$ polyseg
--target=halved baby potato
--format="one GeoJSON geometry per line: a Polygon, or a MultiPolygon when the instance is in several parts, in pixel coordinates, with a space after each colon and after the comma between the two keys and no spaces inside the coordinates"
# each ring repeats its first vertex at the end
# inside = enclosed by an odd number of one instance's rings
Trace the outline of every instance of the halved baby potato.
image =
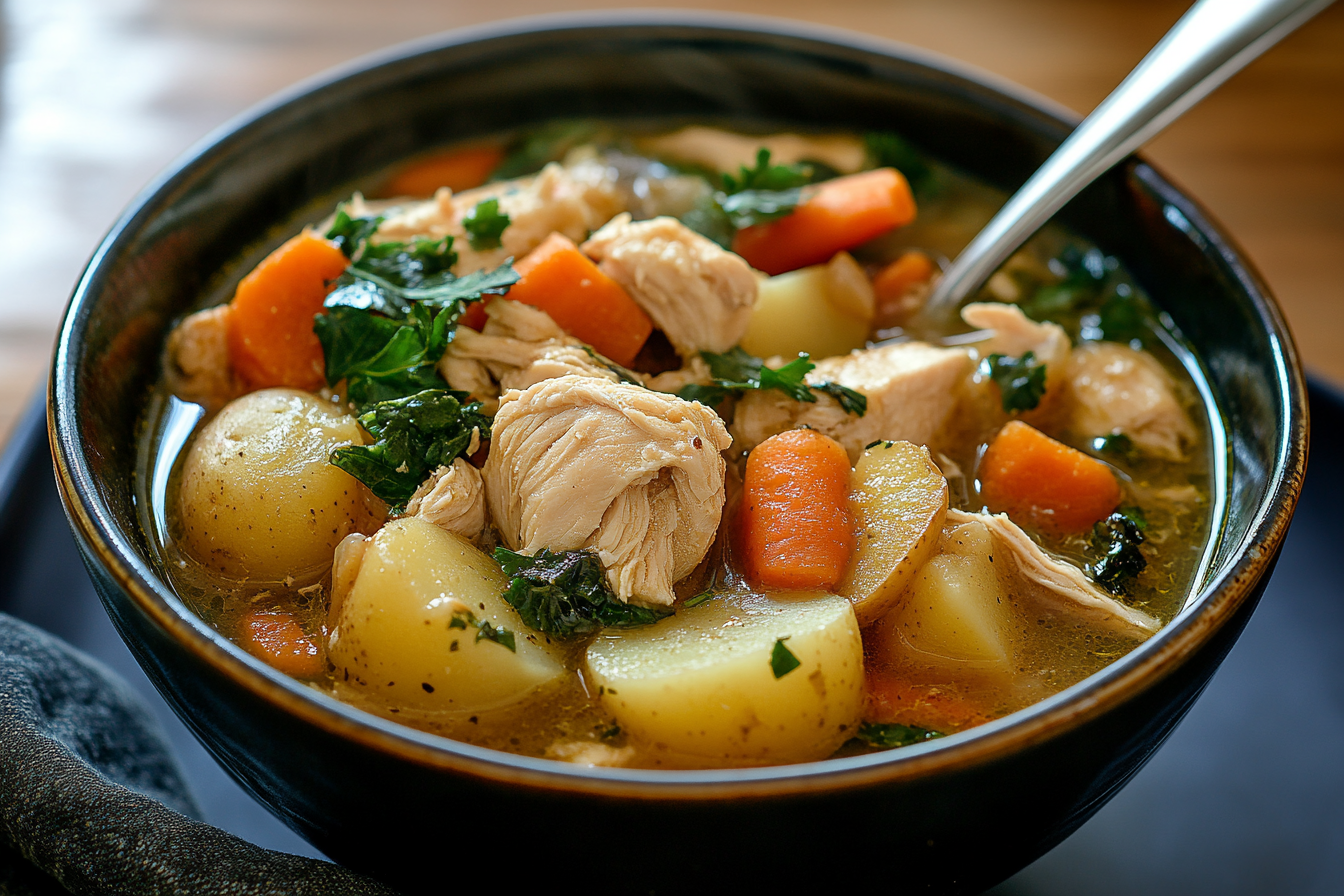
{"type": "Polygon", "coordinates": [[[799,593],[789,599],[723,594],[653,625],[626,631],[606,630],[587,648],[587,682],[624,731],[652,753],[665,755],[671,764],[710,765],[808,761],[827,757],[854,733],[862,708],[863,656],[858,625],[848,600],[831,594],[799,593]]]}
{"type": "Polygon", "coordinates": [[[858,528],[857,546],[848,576],[837,590],[852,602],[861,626],[873,623],[891,611],[910,584],[915,573],[936,553],[949,502],[948,483],[924,447],[906,441],[880,443],[865,450],[855,466],[852,477],[851,509],[858,528]]]}
{"type": "Polygon", "coordinates": [[[459,535],[444,530],[417,516],[391,521],[369,540],[354,535],[339,547],[334,570],[328,655],[338,687],[351,689],[381,705],[416,711],[474,713],[507,707],[565,674],[565,648],[528,628],[502,596],[510,582],[495,561],[459,535]]]}
{"type": "Polygon", "coordinates": [[[759,357],[782,356],[787,362],[802,352],[808,352],[814,360],[847,353],[853,349],[862,347],[868,335],[870,320],[847,312],[830,295],[832,277],[828,265],[816,265],[761,280],[747,331],[739,342],[744,350],[759,357]]]}

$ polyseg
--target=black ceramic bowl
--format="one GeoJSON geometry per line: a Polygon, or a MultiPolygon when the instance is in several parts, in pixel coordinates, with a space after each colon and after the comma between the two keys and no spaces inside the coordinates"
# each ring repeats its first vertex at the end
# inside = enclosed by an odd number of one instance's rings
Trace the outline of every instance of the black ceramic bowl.
{"type": "Polygon", "coordinates": [[[1071,129],[1069,116],[1016,89],[899,45],[779,22],[661,15],[530,21],[450,34],[398,50],[295,91],[227,128],[150,188],[114,227],[77,286],[60,335],[51,383],[50,426],[62,496],[91,575],[116,626],[167,701],[241,785],[330,857],[412,891],[438,890],[476,875],[494,887],[523,867],[560,886],[559,873],[577,874],[585,890],[696,891],[818,880],[852,883],[867,874],[904,890],[973,891],[1000,880],[1049,849],[1087,819],[1144,764],[1195,700],[1245,624],[1273,566],[1300,488],[1308,436],[1303,384],[1284,321],[1260,279],[1199,206],[1139,159],[1121,165],[1063,210],[1064,221],[1123,261],[1199,350],[1228,432],[1228,508],[1207,589],[1185,613],[1136,651],[1071,689],[1007,718],[936,742],[879,755],[744,771],[591,770],[477,748],[390,724],[323,696],[250,658],[186,610],[157,569],[133,505],[137,427],[169,322],[196,301],[222,268],[238,276],[297,221],[313,217],[394,161],[437,144],[558,117],[719,120],[741,124],[898,130],[935,155],[1007,190],[1022,182],[1071,129]]]}

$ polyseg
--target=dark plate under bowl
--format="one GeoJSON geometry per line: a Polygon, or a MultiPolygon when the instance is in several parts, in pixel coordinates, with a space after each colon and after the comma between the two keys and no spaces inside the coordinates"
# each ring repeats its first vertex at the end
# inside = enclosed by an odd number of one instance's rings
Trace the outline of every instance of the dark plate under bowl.
{"type": "Polygon", "coordinates": [[[1261,280],[1201,208],[1142,161],[1131,160],[1098,182],[1060,213],[1063,221],[1120,259],[1199,351],[1228,432],[1227,513],[1206,590],[1182,615],[1137,650],[1073,688],[1004,719],[931,743],[884,754],[765,769],[686,772],[587,769],[473,747],[391,724],[326,697],[252,659],[185,609],[156,567],[135,510],[136,432],[167,327],[228,269],[235,278],[297,222],[405,156],[438,144],[556,118],[651,119],[898,130],[932,154],[1007,190],[1022,182],[1071,129],[1067,115],[1020,91],[907,47],[767,20],[688,17],[663,13],[526,21],[442,36],[374,59],[292,93],[227,128],[150,188],[114,227],[77,286],[61,330],[51,382],[49,424],[62,498],[92,578],[117,629],[168,702],[241,785],[329,856],[412,891],[441,890],[448,882],[493,885],[521,860],[542,873],[569,870],[593,890],[708,890],[811,878],[853,881],[869,871],[908,890],[974,891],[1001,879],[1043,853],[1082,823],[1140,768],[1195,700],[1243,627],[1271,571],[1300,489],[1308,438],[1304,387],[1287,328],[1261,280]]]}

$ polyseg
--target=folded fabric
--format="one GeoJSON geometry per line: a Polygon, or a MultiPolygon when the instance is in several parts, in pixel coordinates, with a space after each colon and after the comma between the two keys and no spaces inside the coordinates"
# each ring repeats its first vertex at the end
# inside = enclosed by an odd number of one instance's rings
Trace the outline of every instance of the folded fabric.
{"type": "Polygon", "coordinates": [[[278,894],[394,894],[384,885],[327,862],[266,850],[195,819],[199,814],[155,721],[139,698],[113,672],[53,636],[0,613],[0,894],[82,894],[144,896],[175,894],[278,894]]]}

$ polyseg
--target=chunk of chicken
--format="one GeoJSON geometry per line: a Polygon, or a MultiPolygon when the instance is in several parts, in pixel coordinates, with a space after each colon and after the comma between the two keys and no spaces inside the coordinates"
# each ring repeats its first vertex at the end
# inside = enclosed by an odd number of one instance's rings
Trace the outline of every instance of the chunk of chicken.
{"type": "Polygon", "coordinates": [[[616,216],[582,245],[583,251],[598,262],[601,270],[621,285],[664,333],[683,359],[695,357],[699,351],[724,352],[736,345],[746,331],[757,295],[758,282],[747,262],[668,216],[633,224],[629,213],[616,216]]]}
{"type": "Polygon", "coordinates": [[[214,413],[247,390],[232,368],[228,348],[228,305],[221,305],[188,315],[170,333],[165,346],[163,369],[168,387],[179,399],[204,405],[208,413],[214,413]]]}
{"type": "Polygon", "coordinates": [[[800,135],[796,134],[744,135],[704,126],[689,126],[671,133],[639,141],[640,148],[657,156],[698,164],[721,172],[736,173],[741,166],[754,167],[759,148],[770,149],[772,164],[791,164],[803,161],[821,162],[843,174],[854,173],[862,168],[866,160],[866,149],[861,139],[850,135],[800,135]]]}
{"type": "MultiPolygon", "coordinates": [[[[1029,350],[1037,362],[1045,365],[1045,391],[1036,407],[1020,414],[1022,419],[1045,430],[1053,430],[1067,375],[1070,341],[1062,327],[1050,322],[1038,323],[1027,317],[1017,305],[991,302],[969,304],[962,309],[962,319],[972,326],[990,332],[986,339],[971,345],[971,352],[977,361],[996,353],[1020,359],[1029,350]]],[[[1003,411],[1001,393],[989,377],[977,370],[965,389],[962,411],[967,432],[980,436],[1003,425],[1009,415],[1003,411]]]]}
{"type": "Polygon", "coordinates": [[[978,521],[988,529],[997,548],[1011,557],[1018,572],[1027,580],[1061,601],[1069,610],[1085,617],[1094,624],[1120,634],[1144,638],[1157,631],[1161,624],[1157,619],[1139,610],[1126,606],[1098,587],[1076,566],[1050,556],[1018,526],[1003,514],[971,513],[949,508],[945,524],[950,527],[978,521]]]}
{"type": "Polygon", "coordinates": [[[719,417],[704,406],[637,386],[578,376],[565,376],[505,394],[493,424],[491,452],[484,468],[487,498],[493,521],[507,547],[530,555],[543,548],[557,551],[587,548],[596,551],[606,568],[609,583],[622,601],[667,606],[674,601],[673,586],[703,559],[715,536],[725,499],[725,463],[720,453],[732,443],[719,417]]]}
{"type": "Polygon", "coordinates": [[[1197,441],[1198,434],[1178,394],[1176,382],[1154,357],[1143,351],[1116,343],[1088,343],[1073,350],[1067,369],[1067,391],[1070,426],[1083,439],[1123,433],[1140,451],[1165,460],[1181,460],[1186,450],[1197,441]]]}
{"type": "Polygon", "coordinates": [[[736,446],[745,451],[778,432],[805,425],[838,440],[854,461],[868,444],[877,440],[904,440],[927,446],[944,426],[957,404],[959,383],[972,371],[972,361],[964,350],[934,347],[921,342],[909,342],[863,350],[821,360],[805,379],[810,384],[834,382],[866,395],[868,408],[862,417],[847,412],[833,397],[818,394],[816,403],[797,402],[776,391],[749,392],[737,403],[732,430],[736,446]]]}
{"type": "Polygon", "coordinates": [[[453,270],[460,275],[497,266],[509,257],[521,258],[556,231],[578,242],[623,209],[624,201],[616,183],[616,171],[596,159],[582,159],[567,168],[551,162],[536,176],[490,184],[457,194],[443,187],[432,199],[403,206],[384,221],[377,232],[380,239],[407,240],[415,236],[438,238],[452,234],[459,259],[453,270]],[[498,199],[500,211],[511,219],[501,236],[501,247],[493,249],[474,249],[467,238],[461,220],[481,202],[493,198],[498,199]]]}
{"type": "Polygon", "coordinates": [[[521,303],[495,297],[486,307],[488,320],[481,332],[460,326],[439,364],[439,371],[452,388],[467,392],[481,402],[486,413],[494,413],[498,407],[498,397],[502,390],[525,389],[542,380],[571,375],[589,376],[617,383],[621,377],[578,340],[567,335],[544,311],[521,303]]]}
{"type": "Polygon", "coordinates": [[[484,483],[480,471],[459,456],[448,466],[441,466],[414,491],[406,507],[405,516],[419,516],[447,531],[456,533],[474,542],[479,541],[486,524],[484,483]]]}

